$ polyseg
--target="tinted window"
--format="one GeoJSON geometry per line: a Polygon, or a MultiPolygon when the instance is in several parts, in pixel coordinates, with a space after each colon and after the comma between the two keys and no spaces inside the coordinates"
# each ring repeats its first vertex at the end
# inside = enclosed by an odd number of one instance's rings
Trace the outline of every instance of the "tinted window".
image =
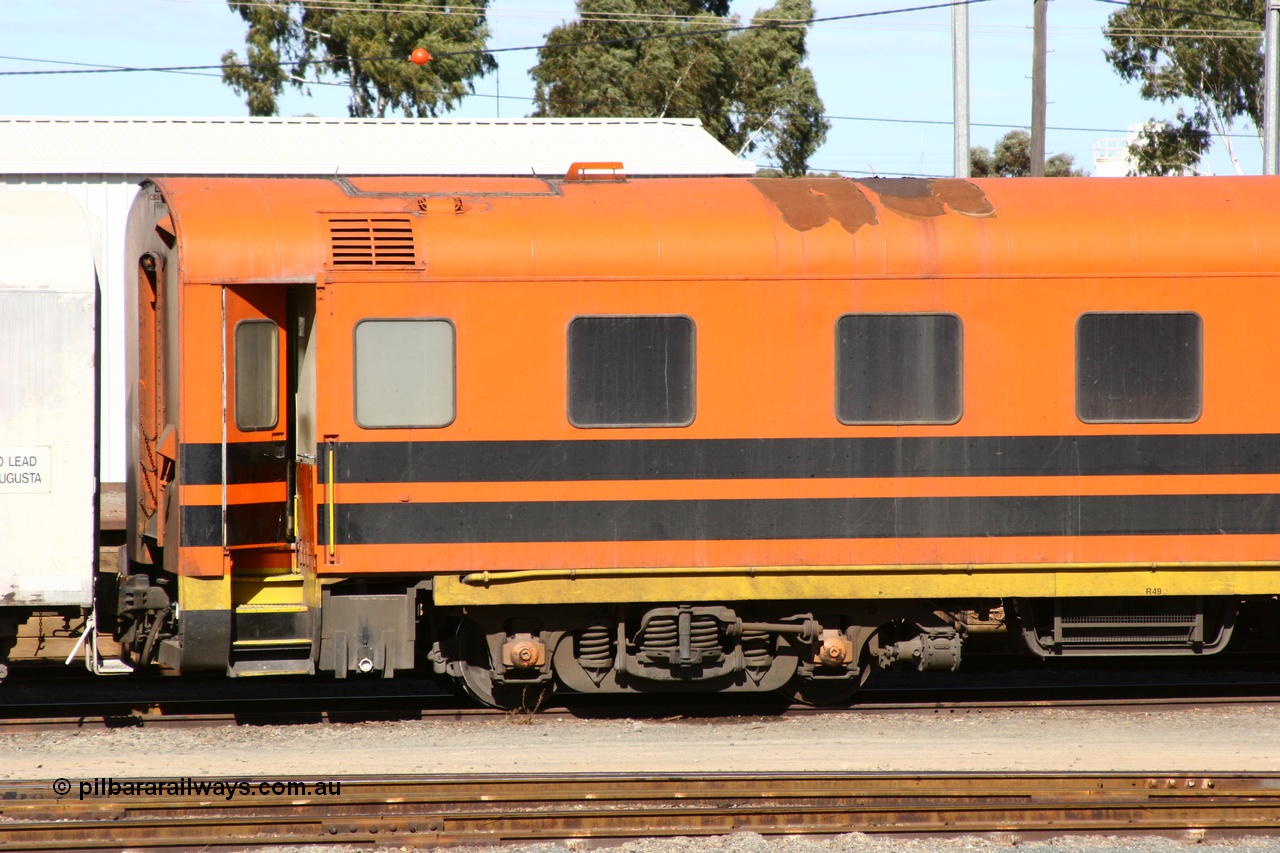
{"type": "Polygon", "coordinates": [[[637,316],[628,317],[577,317],[569,326],[569,418],[578,427],[659,426],[683,426],[693,422],[695,393],[694,364],[694,324],[689,318],[674,316],[637,316]]]}
{"type": "Polygon", "coordinates": [[[455,415],[455,355],[454,328],[448,320],[363,320],[355,326],[355,416],[358,424],[365,428],[421,427],[442,427],[452,423],[455,415]]]}
{"type": "Polygon", "coordinates": [[[839,318],[837,330],[837,411],[840,421],[849,424],[953,423],[960,419],[962,408],[961,329],[959,317],[949,314],[853,314],[839,318]]]}
{"type": "Polygon", "coordinates": [[[1202,320],[1192,312],[1172,313],[1097,313],[1080,316],[1077,325],[1076,401],[1078,417],[1084,422],[1192,421],[1199,417],[1201,408],[1202,320]]]}
{"type": "Polygon", "coordinates": [[[269,320],[242,321],[236,326],[234,338],[235,402],[235,423],[240,430],[272,429],[277,423],[278,411],[279,364],[278,329],[275,323],[269,320]]]}

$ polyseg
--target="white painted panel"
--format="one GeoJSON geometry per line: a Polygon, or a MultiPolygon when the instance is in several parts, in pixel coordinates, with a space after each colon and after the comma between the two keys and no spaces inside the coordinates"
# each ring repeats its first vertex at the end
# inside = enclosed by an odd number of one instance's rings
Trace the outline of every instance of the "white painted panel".
{"type": "MultiPolygon", "coordinates": [[[[0,289],[0,584],[0,605],[84,605],[90,603],[96,534],[94,456],[94,293],[0,289]],[[39,488],[11,489],[5,480],[26,478],[29,487],[31,475],[39,475],[39,488]]],[[[0,244],[0,266],[4,265],[6,244],[0,244]]]]}
{"type": "Polygon", "coordinates": [[[99,432],[100,457],[99,476],[102,482],[122,483],[126,476],[126,382],[124,296],[125,267],[123,253],[127,215],[142,179],[140,175],[54,175],[7,176],[0,180],[3,190],[38,192],[64,192],[79,202],[88,216],[89,227],[98,229],[97,244],[100,294],[101,352],[101,402],[99,432]]]}
{"type": "Polygon", "coordinates": [[[0,458],[5,469],[28,482],[39,473],[43,490],[0,490],[0,605],[85,605],[90,602],[96,538],[95,497],[95,457],[96,313],[95,236],[81,206],[64,193],[14,193],[0,191],[0,458]]]}

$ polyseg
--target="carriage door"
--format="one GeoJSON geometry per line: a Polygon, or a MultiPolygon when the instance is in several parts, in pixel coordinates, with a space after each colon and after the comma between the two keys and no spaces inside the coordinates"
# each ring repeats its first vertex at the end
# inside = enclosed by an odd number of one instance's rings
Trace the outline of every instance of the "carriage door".
{"type": "Polygon", "coordinates": [[[224,448],[223,455],[224,546],[230,559],[234,613],[231,674],[311,672],[312,621],[306,590],[294,556],[294,507],[297,466],[296,397],[298,365],[298,292],[286,285],[248,285],[225,288],[224,448]]]}
{"type": "MultiPolygon", "coordinates": [[[[225,325],[226,339],[224,487],[225,519],[224,546],[231,551],[250,549],[286,549],[290,538],[289,494],[291,435],[286,376],[286,288],[275,286],[225,288],[225,325]]],[[[242,563],[265,561],[260,558],[242,563]]]]}

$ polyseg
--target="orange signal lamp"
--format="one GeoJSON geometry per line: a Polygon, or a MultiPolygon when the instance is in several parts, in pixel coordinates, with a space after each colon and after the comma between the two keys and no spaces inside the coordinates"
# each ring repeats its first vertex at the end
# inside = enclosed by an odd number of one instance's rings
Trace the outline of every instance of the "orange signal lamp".
{"type": "Polygon", "coordinates": [[[410,61],[420,66],[424,65],[432,59],[431,54],[424,48],[419,47],[413,50],[410,56],[410,61]]]}

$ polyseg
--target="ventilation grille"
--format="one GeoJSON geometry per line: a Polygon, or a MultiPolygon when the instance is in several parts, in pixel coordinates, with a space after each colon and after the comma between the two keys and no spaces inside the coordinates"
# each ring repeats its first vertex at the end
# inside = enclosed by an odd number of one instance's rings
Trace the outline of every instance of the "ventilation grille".
{"type": "Polygon", "coordinates": [[[338,269],[412,268],[417,265],[417,261],[411,220],[406,217],[337,217],[328,219],[330,238],[330,267],[338,269]]]}

